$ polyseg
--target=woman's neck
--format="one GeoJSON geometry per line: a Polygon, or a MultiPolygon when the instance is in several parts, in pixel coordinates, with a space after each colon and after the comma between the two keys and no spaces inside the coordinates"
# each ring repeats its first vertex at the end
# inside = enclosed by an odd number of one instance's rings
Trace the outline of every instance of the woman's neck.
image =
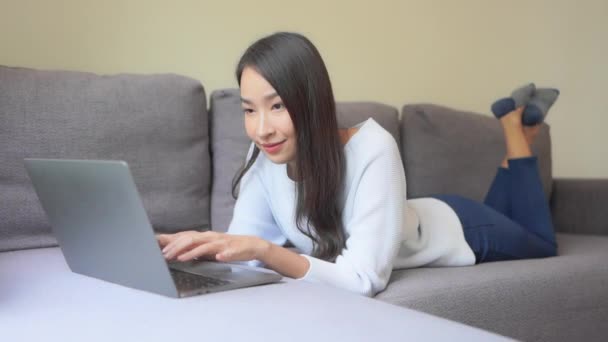
{"type": "Polygon", "coordinates": [[[340,129],[339,130],[340,139],[343,145],[346,145],[350,139],[354,134],[356,134],[359,129],[359,128],[354,127],[350,127],[352,128],[340,129]]]}

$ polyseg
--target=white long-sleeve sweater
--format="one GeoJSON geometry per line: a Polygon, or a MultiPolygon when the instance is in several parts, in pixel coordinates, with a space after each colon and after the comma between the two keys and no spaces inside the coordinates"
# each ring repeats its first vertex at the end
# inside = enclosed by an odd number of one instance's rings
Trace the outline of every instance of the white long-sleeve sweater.
{"type": "MultiPolygon", "coordinates": [[[[346,245],[334,263],[310,256],[313,247],[312,240],[298,230],[295,221],[296,183],[287,176],[287,164],[275,164],[260,153],[256,161],[241,180],[240,190],[228,232],[230,234],[258,236],[278,245],[284,245],[288,240],[310,261],[310,268],[301,280],[325,283],[371,297],[385,288],[393,269],[427,266],[454,266],[473,265],[476,258],[465,240],[460,222],[454,211],[442,201],[432,198],[423,198],[406,201],[406,187],[404,171],[397,144],[392,136],[371,118],[355,126],[359,129],[344,146],[346,163],[345,188],[340,198],[344,201],[342,217],[346,236],[346,245]]],[[[252,153],[253,144],[248,155],[248,159],[252,153]]],[[[249,264],[261,265],[255,261],[249,264]]]]}

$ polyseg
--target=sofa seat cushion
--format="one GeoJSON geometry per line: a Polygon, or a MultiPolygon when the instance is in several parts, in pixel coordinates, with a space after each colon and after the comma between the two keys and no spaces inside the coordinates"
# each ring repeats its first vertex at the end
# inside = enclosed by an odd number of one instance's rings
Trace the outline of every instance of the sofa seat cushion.
{"type": "Polygon", "coordinates": [[[494,262],[464,267],[438,268],[424,268],[394,271],[389,284],[385,291],[377,295],[378,299],[402,306],[461,322],[522,340],[556,341],[599,340],[608,336],[608,327],[605,323],[608,319],[608,237],[588,235],[557,234],[559,256],[550,258],[494,262]],[[597,317],[605,317],[604,323],[598,326],[597,317]]]}
{"type": "Polygon", "coordinates": [[[154,229],[166,232],[209,226],[210,160],[208,146],[208,121],[204,90],[199,81],[176,75],[136,75],[126,74],[103,76],[83,72],[47,71],[0,66],[0,251],[27,248],[51,246],[57,244],[23,165],[23,158],[54,158],[124,160],[128,163],[154,229]]]}

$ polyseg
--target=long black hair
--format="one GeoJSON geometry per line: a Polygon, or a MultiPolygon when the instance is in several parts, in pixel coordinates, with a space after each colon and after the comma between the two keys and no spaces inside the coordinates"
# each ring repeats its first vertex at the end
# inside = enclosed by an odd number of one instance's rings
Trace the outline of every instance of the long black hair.
{"type": "MultiPolygon", "coordinates": [[[[240,87],[242,71],[247,67],[252,68],[270,83],[282,100],[289,113],[294,126],[297,140],[295,174],[297,181],[296,225],[299,230],[313,241],[313,256],[333,262],[345,246],[345,234],[343,229],[341,200],[345,168],[344,154],[338,131],[335,101],[328,72],[316,47],[305,37],[296,33],[278,32],[257,41],[249,47],[239,61],[236,71],[236,77],[240,87]]],[[[233,197],[236,198],[236,190],[241,179],[253,164],[261,151],[255,145],[251,158],[235,176],[232,186],[233,197]]]]}

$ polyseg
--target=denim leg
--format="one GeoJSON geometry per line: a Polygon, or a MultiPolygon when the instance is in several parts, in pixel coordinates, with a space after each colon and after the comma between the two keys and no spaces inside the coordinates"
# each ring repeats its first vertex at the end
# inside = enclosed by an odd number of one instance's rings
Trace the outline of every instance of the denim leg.
{"type": "Polygon", "coordinates": [[[529,232],[520,225],[513,221],[503,216],[486,225],[464,227],[465,238],[476,256],[476,263],[509,260],[550,257],[557,255],[556,246],[548,242],[529,232]]]}
{"type": "Polygon", "coordinates": [[[499,167],[495,177],[483,203],[493,208],[504,215],[510,218],[510,208],[511,198],[509,193],[510,189],[510,177],[509,170],[505,168],[499,167]]]}
{"type": "Polygon", "coordinates": [[[456,195],[434,195],[433,197],[443,201],[455,211],[462,225],[465,238],[476,257],[476,263],[495,261],[548,257],[557,255],[555,245],[536,235],[531,233],[519,224],[487,205],[456,195]]]}
{"type": "Polygon", "coordinates": [[[536,157],[527,157],[525,158],[511,159],[508,161],[511,180],[511,188],[509,192],[511,199],[510,209],[511,209],[510,218],[519,224],[531,233],[556,246],[555,234],[550,211],[549,205],[544,193],[539,173],[536,157]]]}

